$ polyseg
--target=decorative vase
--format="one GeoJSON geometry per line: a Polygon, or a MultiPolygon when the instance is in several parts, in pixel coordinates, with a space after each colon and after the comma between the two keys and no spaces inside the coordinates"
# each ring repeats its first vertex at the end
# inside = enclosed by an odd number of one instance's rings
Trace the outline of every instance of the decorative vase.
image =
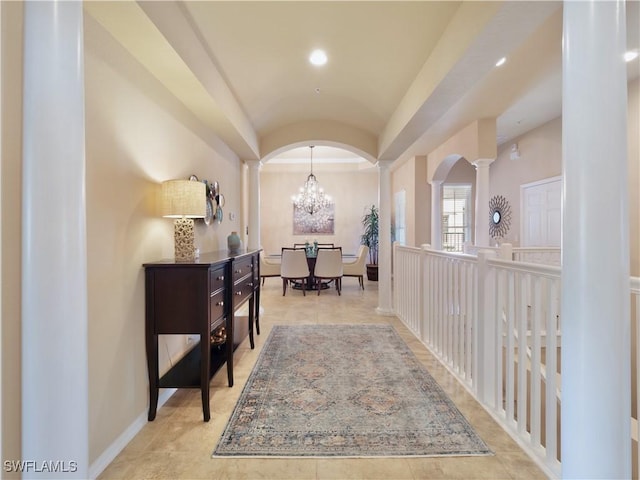
{"type": "Polygon", "coordinates": [[[242,242],[239,236],[236,231],[233,231],[227,238],[228,249],[230,253],[236,253],[240,250],[242,246],[242,242]]]}

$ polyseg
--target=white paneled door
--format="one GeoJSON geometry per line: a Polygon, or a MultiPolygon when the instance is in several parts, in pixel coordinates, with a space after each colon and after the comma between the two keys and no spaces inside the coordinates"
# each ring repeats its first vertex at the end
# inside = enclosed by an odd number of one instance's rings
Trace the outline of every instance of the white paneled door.
{"type": "Polygon", "coordinates": [[[521,247],[561,247],[562,203],[562,177],[554,177],[547,179],[522,185],[521,190],[522,219],[521,226],[521,247]]]}

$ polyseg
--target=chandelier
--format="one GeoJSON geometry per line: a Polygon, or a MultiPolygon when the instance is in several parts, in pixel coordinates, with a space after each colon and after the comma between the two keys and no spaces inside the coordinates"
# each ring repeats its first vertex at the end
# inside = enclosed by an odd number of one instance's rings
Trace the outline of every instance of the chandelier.
{"type": "Polygon", "coordinates": [[[325,194],[318,181],[313,173],[313,150],[314,146],[310,146],[311,158],[311,169],[304,186],[300,188],[300,192],[292,198],[295,208],[303,210],[311,215],[328,206],[331,204],[331,198],[325,194]]]}

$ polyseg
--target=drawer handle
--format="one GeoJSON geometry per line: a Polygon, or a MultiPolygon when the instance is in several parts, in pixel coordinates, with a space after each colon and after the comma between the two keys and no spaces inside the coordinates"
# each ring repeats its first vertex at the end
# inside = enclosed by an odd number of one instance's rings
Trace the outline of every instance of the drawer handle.
{"type": "Polygon", "coordinates": [[[252,287],[253,286],[253,282],[251,282],[247,283],[248,288],[249,287],[252,287]]]}
{"type": "Polygon", "coordinates": [[[221,281],[225,280],[224,279],[224,276],[218,276],[216,279],[216,280],[221,281]]]}
{"type": "Polygon", "coordinates": [[[218,301],[217,303],[216,301],[216,306],[224,306],[224,301],[218,301]]]}
{"type": "Polygon", "coordinates": [[[242,291],[239,291],[235,292],[235,295],[240,296],[242,295],[242,291]]]}
{"type": "Polygon", "coordinates": [[[235,269],[235,273],[242,273],[242,270],[241,269],[237,269],[236,271],[235,269]]]}

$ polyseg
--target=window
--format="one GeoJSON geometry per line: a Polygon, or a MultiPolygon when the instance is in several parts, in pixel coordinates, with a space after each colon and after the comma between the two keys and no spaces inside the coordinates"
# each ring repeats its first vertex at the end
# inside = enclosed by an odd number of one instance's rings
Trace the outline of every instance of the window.
{"type": "Polygon", "coordinates": [[[470,221],[470,217],[469,213],[471,206],[471,185],[443,185],[442,216],[442,249],[446,251],[462,252],[465,242],[471,240],[470,221]]]}
{"type": "Polygon", "coordinates": [[[405,213],[406,199],[406,193],[404,190],[396,192],[394,196],[395,210],[395,216],[394,235],[395,241],[399,242],[402,246],[406,244],[406,217],[405,213]]]}

